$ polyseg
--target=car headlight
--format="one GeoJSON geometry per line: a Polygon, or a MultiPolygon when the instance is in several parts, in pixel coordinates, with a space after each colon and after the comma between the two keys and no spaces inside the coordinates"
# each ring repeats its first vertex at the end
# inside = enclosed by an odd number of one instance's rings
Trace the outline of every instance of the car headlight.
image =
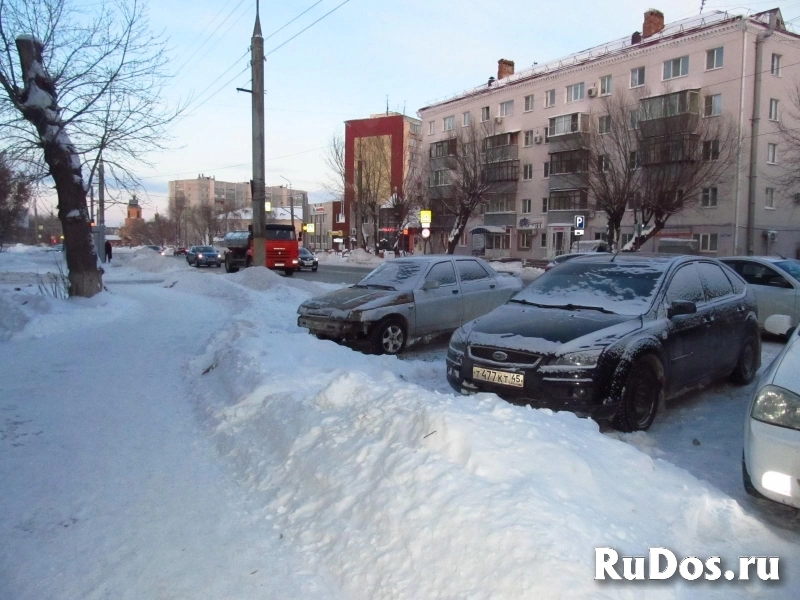
{"type": "Polygon", "coordinates": [[[222,258],[222,254],[220,253],[218,253],[217,257],[220,258],[222,258]]]}
{"type": "Polygon", "coordinates": [[[591,348],[589,349],[567,353],[555,357],[549,364],[553,366],[562,366],[576,368],[592,368],[596,366],[599,358],[605,348],[591,348]]]}
{"type": "Polygon", "coordinates": [[[197,254],[196,257],[199,258],[203,258],[203,254],[197,254]]]}
{"type": "Polygon", "coordinates": [[[467,346],[465,333],[463,328],[458,328],[452,333],[449,343],[449,349],[456,354],[466,354],[467,346]]]}
{"type": "Polygon", "coordinates": [[[775,425],[800,430],[800,396],[784,388],[772,385],[767,385],[758,391],[752,408],[751,415],[753,419],[775,425]]]}

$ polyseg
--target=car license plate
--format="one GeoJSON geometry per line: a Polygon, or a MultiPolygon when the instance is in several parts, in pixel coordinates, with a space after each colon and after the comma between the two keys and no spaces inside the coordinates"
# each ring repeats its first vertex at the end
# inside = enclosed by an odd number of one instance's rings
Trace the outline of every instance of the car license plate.
{"type": "Polygon", "coordinates": [[[473,379],[504,385],[516,387],[524,387],[524,374],[515,373],[500,371],[473,366],[473,379]]]}
{"type": "Polygon", "coordinates": [[[277,267],[282,267],[286,265],[283,263],[275,263],[276,268],[277,267]]]}

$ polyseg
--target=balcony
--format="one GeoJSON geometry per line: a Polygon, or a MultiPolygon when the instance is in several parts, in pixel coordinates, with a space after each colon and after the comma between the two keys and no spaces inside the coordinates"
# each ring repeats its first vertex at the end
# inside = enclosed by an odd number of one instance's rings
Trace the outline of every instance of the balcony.
{"type": "Polygon", "coordinates": [[[505,161],[492,162],[484,165],[482,176],[482,183],[516,182],[519,178],[519,160],[503,160],[505,161]]]}
{"type": "Polygon", "coordinates": [[[548,200],[548,212],[565,211],[584,211],[588,209],[588,193],[586,189],[564,189],[562,190],[551,190],[548,200]]]}
{"type": "Polygon", "coordinates": [[[678,133],[674,134],[655,137],[643,138],[638,156],[639,164],[645,166],[663,165],[690,162],[698,160],[701,148],[698,135],[690,133],[678,133]]]}
{"type": "Polygon", "coordinates": [[[666,136],[671,134],[690,133],[696,132],[700,117],[700,111],[699,90],[684,90],[668,94],[642,99],[640,103],[638,121],[643,137],[653,137],[666,136]]]}
{"type": "Polygon", "coordinates": [[[554,117],[549,119],[549,125],[547,130],[548,138],[553,138],[578,133],[584,133],[589,131],[589,115],[585,113],[573,113],[554,117]]]}

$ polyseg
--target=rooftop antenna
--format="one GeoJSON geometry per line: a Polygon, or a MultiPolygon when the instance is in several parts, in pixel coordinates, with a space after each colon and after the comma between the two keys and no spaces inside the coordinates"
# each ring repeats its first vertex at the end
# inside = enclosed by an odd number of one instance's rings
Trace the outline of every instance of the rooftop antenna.
{"type": "Polygon", "coordinates": [[[402,114],[405,115],[406,113],[406,102],[404,99],[403,109],[402,114]]]}
{"type": "Polygon", "coordinates": [[[702,14],[703,8],[704,8],[705,0],[701,0],[700,14],[702,14]]]}
{"type": "Polygon", "coordinates": [[[386,96],[386,114],[388,117],[389,111],[389,102],[388,93],[386,96]]]}

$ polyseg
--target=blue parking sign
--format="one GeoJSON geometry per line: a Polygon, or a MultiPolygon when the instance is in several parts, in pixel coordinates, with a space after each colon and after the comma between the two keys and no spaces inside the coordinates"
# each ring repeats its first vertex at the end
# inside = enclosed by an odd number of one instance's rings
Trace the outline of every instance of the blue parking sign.
{"type": "Polygon", "coordinates": [[[585,217],[581,215],[577,215],[574,217],[575,221],[575,229],[581,230],[585,229],[585,217]]]}

